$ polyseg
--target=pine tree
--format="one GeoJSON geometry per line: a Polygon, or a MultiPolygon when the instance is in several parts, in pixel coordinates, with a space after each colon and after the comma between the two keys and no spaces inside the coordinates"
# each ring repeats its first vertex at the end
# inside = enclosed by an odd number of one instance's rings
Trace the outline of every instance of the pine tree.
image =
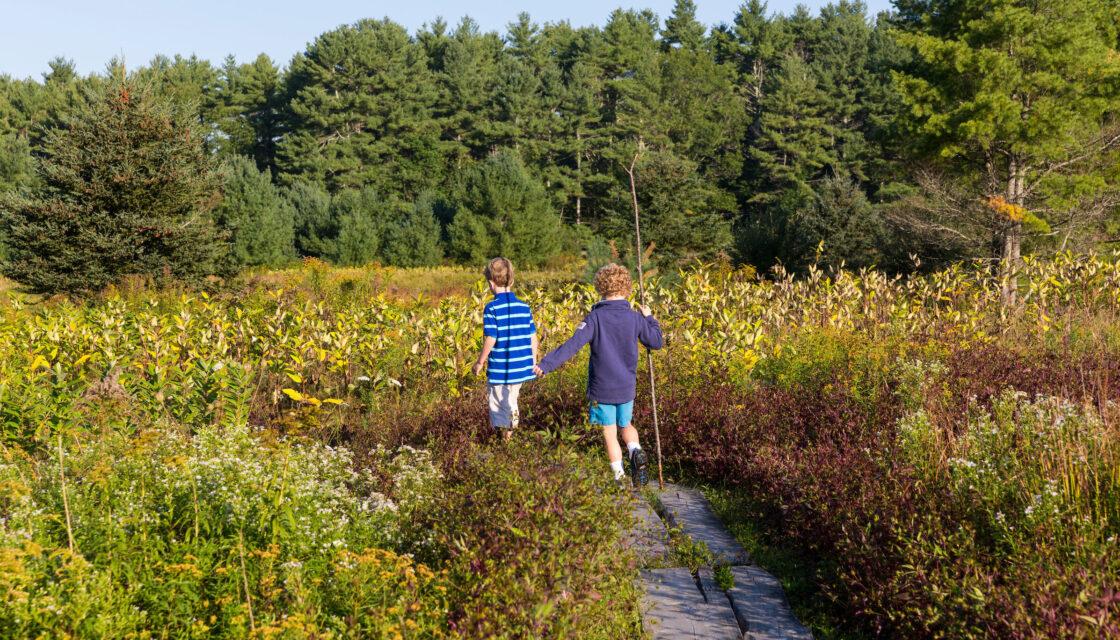
{"type": "Polygon", "coordinates": [[[267,55],[261,54],[252,63],[238,65],[232,56],[228,57],[219,72],[213,88],[208,94],[203,108],[205,118],[214,123],[217,131],[213,145],[219,154],[229,156],[248,156],[254,159],[259,169],[275,172],[276,143],[281,133],[279,114],[281,103],[280,71],[267,55]]]}
{"type": "Polygon", "coordinates": [[[251,158],[240,156],[229,160],[224,172],[225,181],[222,201],[215,211],[216,223],[230,234],[230,257],[235,266],[281,266],[295,257],[294,236],[294,209],[273,184],[267,170],[262,173],[251,158]]]}
{"type": "Polygon", "coordinates": [[[387,226],[382,256],[387,264],[402,267],[424,267],[438,265],[443,257],[443,248],[441,242],[441,228],[435,212],[437,197],[431,193],[425,193],[420,196],[414,204],[403,208],[390,222],[387,226]]]}
{"type": "Polygon", "coordinates": [[[42,184],[28,197],[7,197],[0,213],[10,252],[2,273],[35,293],[79,293],[97,290],[129,274],[192,280],[217,271],[225,246],[208,213],[218,197],[218,179],[202,149],[193,116],[140,90],[134,82],[115,77],[100,93],[92,93],[68,122],[66,127],[48,133],[41,168],[42,184]]]}
{"type": "Polygon", "coordinates": [[[561,251],[564,241],[562,224],[543,185],[531,176],[516,153],[506,149],[477,164],[469,170],[456,191],[455,200],[457,211],[448,230],[452,253],[462,261],[475,261],[480,254],[495,252],[527,265],[541,265],[561,251]]]}
{"type": "Polygon", "coordinates": [[[753,164],[753,194],[750,201],[763,204],[775,200],[781,192],[793,187],[808,194],[812,190],[810,183],[838,164],[834,142],[836,136],[834,127],[829,124],[825,110],[826,97],[817,86],[817,80],[810,67],[796,53],[785,56],[777,73],[772,76],[770,89],[764,94],[758,126],[759,131],[749,154],[753,164]]]}
{"type": "MultiPolygon", "coordinates": [[[[640,209],[643,242],[656,245],[655,257],[658,264],[673,266],[697,259],[709,261],[730,249],[732,240],[730,222],[733,205],[723,198],[721,192],[702,176],[696,164],[669,151],[649,151],[641,156],[635,170],[636,186],[640,209]]],[[[634,255],[634,227],[628,178],[615,189],[613,214],[603,223],[604,231],[628,257],[634,255]]]]}
{"type": "Polygon", "coordinates": [[[337,223],[338,235],[334,253],[328,257],[338,265],[357,266],[369,264],[380,260],[387,219],[391,216],[391,211],[395,204],[385,200],[372,186],[359,190],[346,190],[335,195],[332,200],[331,209],[331,216],[337,223]]]}
{"type": "Polygon", "coordinates": [[[35,180],[35,167],[30,145],[25,138],[14,133],[0,134],[0,193],[11,192],[21,192],[31,187],[35,180]]]}
{"type": "Polygon", "coordinates": [[[934,155],[953,160],[959,174],[977,181],[978,196],[999,197],[1011,206],[1011,216],[977,207],[976,216],[995,220],[992,230],[1004,271],[1005,301],[1014,300],[1014,270],[1020,258],[1025,221],[1044,227],[1046,191],[1054,176],[1083,174],[1096,158],[1120,145],[1120,136],[1102,131],[1106,119],[1120,112],[1120,57],[1116,56],[1115,4],[1103,0],[899,0],[900,42],[912,48],[918,58],[912,71],[899,76],[904,97],[915,119],[913,133],[934,155]]]}
{"type": "Polygon", "coordinates": [[[452,171],[466,166],[472,158],[481,158],[492,149],[492,141],[487,137],[486,130],[497,74],[497,65],[502,56],[502,42],[496,33],[481,33],[476,22],[469,18],[464,18],[450,36],[439,43],[440,56],[433,67],[440,88],[439,101],[434,111],[440,122],[443,152],[452,171]]]}
{"type": "Polygon", "coordinates": [[[217,72],[208,61],[200,59],[192,54],[189,58],[177,55],[172,58],[162,55],[156,55],[147,65],[136,70],[134,74],[137,81],[148,86],[161,98],[177,105],[182,109],[190,109],[200,118],[205,94],[211,90],[217,79],[217,72]]]}
{"type": "Polygon", "coordinates": [[[703,46],[706,29],[696,18],[696,4],[691,0],[676,0],[672,14],[666,21],[662,37],[663,46],[667,49],[677,46],[687,51],[697,51],[703,46]]]}
{"type": "Polygon", "coordinates": [[[410,198],[436,183],[440,174],[439,131],[430,111],[438,94],[423,49],[411,40],[404,28],[387,20],[365,20],[322,34],[293,60],[285,85],[289,100],[285,124],[287,132],[279,147],[277,163],[286,181],[304,180],[317,183],[332,191],[371,186],[383,195],[410,198]]]}
{"type": "Polygon", "coordinates": [[[330,195],[316,185],[304,182],[296,182],[281,192],[293,209],[294,223],[294,241],[298,254],[302,256],[328,259],[337,254],[338,222],[333,216],[330,195]]]}

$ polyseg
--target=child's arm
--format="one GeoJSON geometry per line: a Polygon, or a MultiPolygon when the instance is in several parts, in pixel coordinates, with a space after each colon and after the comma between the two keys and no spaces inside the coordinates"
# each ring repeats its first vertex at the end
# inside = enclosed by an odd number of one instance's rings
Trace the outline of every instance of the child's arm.
{"type": "Polygon", "coordinates": [[[477,360],[472,367],[472,371],[475,376],[479,375],[490,354],[496,343],[496,338],[489,336],[484,336],[482,349],[477,360]]]}
{"type": "Polygon", "coordinates": [[[643,317],[639,329],[639,341],[648,348],[653,350],[660,349],[663,345],[663,337],[659,323],[653,316],[648,306],[643,305],[640,307],[643,317]]]}
{"type": "Polygon", "coordinates": [[[531,348],[534,367],[539,361],[539,340],[537,334],[534,332],[531,337],[531,348]]]}
{"type": "Polygon", "coordinates": [[[534,373],[538,376],[542,376],[558,368],[577,353],[590,341],[594,334],[593,325],[595,321],[593,315],[589,314],[579,325],[571,337],[562,345],[545,356],[534,369],[534,373]]]}

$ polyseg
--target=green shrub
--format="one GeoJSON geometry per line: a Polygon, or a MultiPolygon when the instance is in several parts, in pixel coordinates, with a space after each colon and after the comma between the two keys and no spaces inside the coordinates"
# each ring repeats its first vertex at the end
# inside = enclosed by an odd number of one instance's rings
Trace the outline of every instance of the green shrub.
{"type": "Polygon", "coordinates": [[[586,638],[632,637],[638,635],[633,556],[619,547],[620,534],[630,517],[623,502],[613,498],[615,490],[600,460],[588,460],[569,448],[550,441],[535,443],[517,442],[469,452],[453,465],[437,507],[419,518],[412,530],[434,532],[436,556],[446,562],[452,589],[449,597],[452,630],[465,637],[586,638]]]}
{"type": "Polygon", "coordinates": [[[388,637],[408,627],[411,637],[438,636],[445,619],[445,577],[392,550],[400,534],[398,513],[412,513],[412,500],[423,503],[438,475],[425,456],[411,450],[379,458],[384,467],[356,473],[348,451],[312,443],[259,437],[243,427],[204,427],[195,437],[177,430],[150,430],[131,438],[113,435],[74,444],[39,461],[27,460],[16,448],[4,448],[0,472],[0,498],[6,517],[0,521],[0,561],[4,566],[0,626],[19,637],[120,637],[145,631],[192,638],[219,630],[228,637],[285,630],[303,638],[334,632],[343,636],[388,637]]]}

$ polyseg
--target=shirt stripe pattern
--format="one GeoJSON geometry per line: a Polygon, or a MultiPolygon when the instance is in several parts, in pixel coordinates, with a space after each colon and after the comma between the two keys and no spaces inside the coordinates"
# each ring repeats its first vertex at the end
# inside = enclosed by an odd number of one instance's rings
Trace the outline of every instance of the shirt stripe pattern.
{"type": "Polygon", "coordinates": [[[509,384],[517,384],[534,379],[531,340],[537,329],[529,306],[519,299],[511,292],[497,294],[491,302],[485,306],[483,318],[483,331],[485,336],[495,338],[496,343],[489,356],[488,363],[488,381],[490,385],[509,384]]]}

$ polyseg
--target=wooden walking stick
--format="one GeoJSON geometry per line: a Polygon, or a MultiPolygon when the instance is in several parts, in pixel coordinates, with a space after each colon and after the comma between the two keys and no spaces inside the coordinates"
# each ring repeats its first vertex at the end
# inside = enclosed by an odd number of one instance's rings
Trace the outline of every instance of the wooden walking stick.
{"type": "MultiPolygon", "coordinates": [[[[639,278],[640,303],[646,306],[646,295],[644,287],[644,277],[642,260],[643,250],[640,233],[640,222],[639,209],[636,191],[635,172],[636,164],[645,146],[639,138],[637,149],[630,165],[626,170],[629,177],[631,195],[634,214],[635,228],[637,270],[639,278]]],[[[647,358],[656,449],[658,472],[658,485],[660,490],[664,489],[662,457],[659,429],[659,423],[652,351],[646,348],[647,358]]]]}

